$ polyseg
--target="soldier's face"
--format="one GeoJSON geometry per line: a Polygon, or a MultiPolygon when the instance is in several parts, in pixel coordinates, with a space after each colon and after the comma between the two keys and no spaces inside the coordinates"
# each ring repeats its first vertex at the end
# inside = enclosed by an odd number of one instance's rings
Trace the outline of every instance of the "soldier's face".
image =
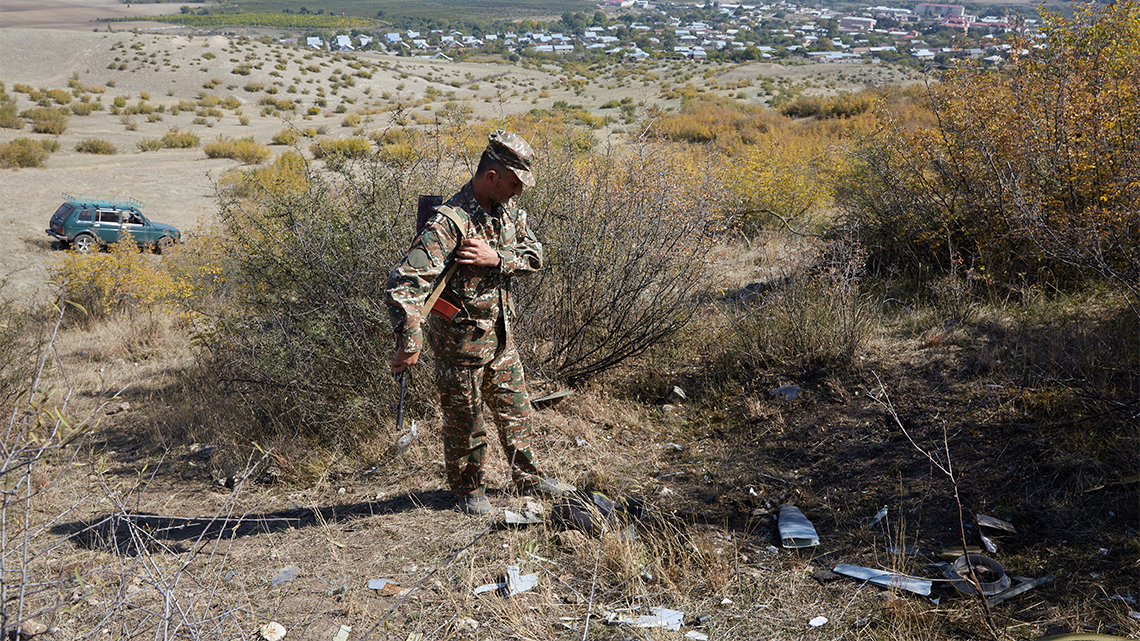
{"type": "Polygon", "coordinates": [[[522,195],[524,185],[520,179],[509,169],[505,169],[501,172],[495,171],[492,180],[492,187],[490,195],[491,200],[497,203],[506,203],[513,197],[522,195]]]}

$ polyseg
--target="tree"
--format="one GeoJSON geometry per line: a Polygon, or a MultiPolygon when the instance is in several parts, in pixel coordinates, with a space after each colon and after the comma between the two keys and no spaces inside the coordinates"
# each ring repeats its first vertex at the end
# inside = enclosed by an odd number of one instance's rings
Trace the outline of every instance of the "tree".
{"type": "Polygon", "coordinates": [[[875,266],[915,275],[966,267],[998,286],[1018,287],[1045,282],[1064,289],[1101,278],[1120,287],[1136,303],[1140,298],[1140,88],[1140,6],[1132,0],[1108,6],[1082,5],[1071,19],[1052,13],[1045,14],[1044,48],[1020,36],[1011,41],[1015,54],[1001,72],[963,64],[949,71],[942,84],[929,90],[928,102],[937,124],[934,129],[903,128],[893,117],[857,151],[857,169],[840,190],[841,202],[861,230],[875,266]]]}

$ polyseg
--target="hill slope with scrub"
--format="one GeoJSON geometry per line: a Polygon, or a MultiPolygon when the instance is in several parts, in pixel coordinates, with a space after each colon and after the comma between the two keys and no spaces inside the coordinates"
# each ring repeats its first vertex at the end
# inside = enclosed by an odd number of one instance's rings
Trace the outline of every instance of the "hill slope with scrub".
{"type": "MultiPolygon", "coordinates": [[[[1138,365],[1136,153],[1137,6],[1119,3],[1069,19],[1050,16],[1046,44],[1000,72],[959,68],[925,85],[811,93],[801,82],[826,67],[773,71],[761,65],[716,67],[688,78],[690,67],[577,68],[573,63],[502,66],[318,54],[255,41],[73,33],[82,53],[39,68],[5,65],[0,106],[2,181],[24,199],[0,204],[9,277],[0,319],[0,394],[11,413],[4,443],[4,626],[43,624],[55,638],[254,638],[273,620],[298,638],[387,638],[628,638],[628,620],[662,607],[684,612],[681,630],[725,638],[1028,639],[1065,632],[1139,635],[1138,365]],[[392,339],[382,301],[383,278],[410,242],[417,195],[452,193],[470,174],[490,130],[518,130],[537,149],[539,183],[521,199],[546,247],[547,267],[518,290],[518,339],[535,394],[574,392],[539,406],[537,455],[563,478],[620,503],[604,532],[555,519],[547,502],[536,524],[510,525],[462,516],[445,490],[438,413],[426,365],[411,378],[402,427],[394,422],[400,389],[387,371],[392,339]],[[87,256],[61,251],[41,231],[64,190],[132,195],[152,218],[182,226],[186,242],[158,257],[121,244],[87,256]],[[1022,595],[992,605],[950,587],[933,564],[966,545],[1001,562],[1009,576],[1043,581],[1022,595]],[[772,111],[724,78],[774,71],[805,92],[799,107],[772,111]],[[839,563],[935,579],[929,597],[832,575],[839,563]],[[813,522],[819,546],[784,549],[777,516],[793,504],[813,522]],[[538,584],[511,597],[477,588],[504,580],[511,565],[538,584]],[[1011,523],[1013,531],[982,528],[978,515],[1011,523]]],[[[522,514],[537,509],[507,490],[507,468],[496,450],[489,457],[493,502],[522,514]]],[[[682,632],[648,629],[649,638],[675,638],[682,632]]]]}

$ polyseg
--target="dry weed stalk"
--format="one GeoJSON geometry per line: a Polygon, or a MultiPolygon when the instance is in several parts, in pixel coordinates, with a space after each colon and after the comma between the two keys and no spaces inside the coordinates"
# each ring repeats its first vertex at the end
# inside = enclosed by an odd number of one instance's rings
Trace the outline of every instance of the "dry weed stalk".
{"type": "Polygon", "coordinates": [[[991,610],[969,557],[964,524],[964,513],[959,492],[960,475],[955,473],[949,448],[947,433],[943,430],[942,447],[944,458],[938,457],[931,451],[922,447],[916,442],[899,417],[886,389],[876,373],[874,374],[880,394],[871,396],[878,404],[884,408],[915,450],[925,457],[935,468],[948,478],[952,488],[954,501],[957,509],[959,534],[968,572],[968,580],[976,592],[977,599],[988,631],[996,636],[991,610]]]}

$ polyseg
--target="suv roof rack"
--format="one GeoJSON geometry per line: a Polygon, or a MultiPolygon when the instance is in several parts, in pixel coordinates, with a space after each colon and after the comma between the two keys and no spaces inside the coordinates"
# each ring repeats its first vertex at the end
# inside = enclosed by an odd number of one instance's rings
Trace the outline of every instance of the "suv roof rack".
{"type": "Polygon", "coordinates": [[[91,204],[97,207],[114,207],[141,210],[144,206],[143,202],[133,198],[82,194],[73,195],[66,193],[61,194],[66,202],[91,204]]]}

